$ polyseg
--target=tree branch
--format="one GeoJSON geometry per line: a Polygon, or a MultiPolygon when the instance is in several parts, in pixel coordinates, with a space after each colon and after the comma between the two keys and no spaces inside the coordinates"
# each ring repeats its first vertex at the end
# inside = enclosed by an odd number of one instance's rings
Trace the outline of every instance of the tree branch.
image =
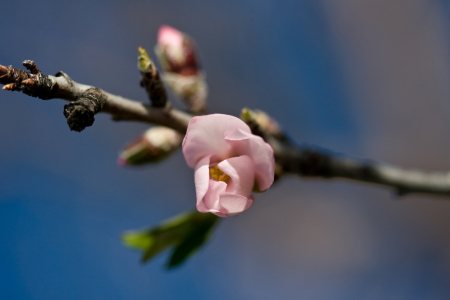
{"type": "Polygon", "coordinates": [[[395,189],[400,196],[412,193],[423,193],[450,196],[450,172],[428,172],[404,169],[399,167],[368,160],[347,157],[322,149],[305,146],[298,146],[290,140],[275,121],[262,111],[253,111],[245,107],[240,116],[249,126],[253,133],[260,136],[271,145],[274,151],[276,165],[275,180],[284,173],[293,174],[305,177],[332,179],[338,178],[380,185],[395,189]]]}
{"type": "MultiPolygon", "coordinates": [[[[65,115],[68,119],[69,126],[72,130],[81,131],[84,127],[92,125],[94,115],[99,112],[103,112],[111,114],[114,120],[123,120],[136,121],[153,124],[163,125],[174,129],[184,134],[192,115],[172,108],[169,104],[161,108],[154,107],[150,105],[145,105],[139,102],[108,93],[98,88],[78,83],[74,81],[66,74],[62,72],[58,72],[55,76],[30,73],[10,66],[7,67],[0,65],[0,84],[5,84],[3,90],[21,91],[25,94],[45,100],[54,99],[62,99],[73,102],[65,106],[65,115]]],[[[29,61],[25,61],[24,64],[29,65],[29,61]]]]}
{"type": "MultiPolygon", "coordinates": [[[[299,175],[303,177],[338,178],[350,179],[356,181],[380,185],[395,189],[400,196],[410,193],[423,193],[450,196],[450,172],[425,172],[417,170],[409,170],[394,166],[367,160],[346,157],[323,150],[306,147],[300,147],[291,142],[282,131],[278,129],[276,124],[268,122],[269,127],[261,128],[254,120],[246,121],[253,133],[261,136],[273,147],[277,166],[284,173],[299,175]]],[[[58,98],[70,101],[65,107],[64,113],[72,130],[81,131],[84,127],[92,125],[94,115],[100,111],[111,114],[114,120],[122,120],[135,121],[166,126],[176,130],[184,134],[192,115],[172,108],[169,104],[162,108],[158,108],[111,94],[95,87],[78,83],[62,72],[58,72],[55,76],[43,75],[32,61],[25,61],[24,65],[32,72],[27,72],[10,66],[6,67],[0,65],[0,84],[5,84],[4,90],[16,90],[21,91],[28,95],[46,100],[58,98]]]]}
{"type": "Polygon", "coordinates": [[[281,140],[271,136],[264,138],[274,149],[276,162],[281,167],[284,172],[291,174],[299,175],[303,177],[318,177],[328,179],[338,178],[380,185],[391,188],[397,191],[397,196],[401,196],[411,193],[421,193],[450,196],[450,172],[426,172],[418,170],[407,169],[370,160],[352,158],[321,149],[304,146],[297,146],[287,139],[281,140]]]}

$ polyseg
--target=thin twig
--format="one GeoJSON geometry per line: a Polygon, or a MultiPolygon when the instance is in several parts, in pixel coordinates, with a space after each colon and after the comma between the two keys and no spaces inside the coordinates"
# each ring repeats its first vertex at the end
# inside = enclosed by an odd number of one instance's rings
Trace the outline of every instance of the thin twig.
{"type": "Polygon", "coordinates": [[[164,85],[154,64],[149,57],[145,49],[141,47],[138,47],[138,67],[140,71],[142,78],[141,82],[141,86],[145,88],[150,99],[153,107],[164,107],[168,104],[168,100],[166,91],[164,85]]]}

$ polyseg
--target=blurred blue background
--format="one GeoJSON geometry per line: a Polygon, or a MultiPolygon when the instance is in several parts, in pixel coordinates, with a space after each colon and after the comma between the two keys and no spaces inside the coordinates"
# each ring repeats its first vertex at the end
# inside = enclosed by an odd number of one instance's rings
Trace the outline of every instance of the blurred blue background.
{"type": "MultiPolygon", "coordinates": [[[[161,164],[140,169],[121,169],[116,164],[118,151],[148,127],[142,124],[113,122],[108,115],[99,115],[94,125],[81,133],[70,132],[63,114],[63,100],[43,101],[20,94],[2,91],[0,97],[0,299],[450,299],[450,202],[444,198],[413,195],[398,200],[391,190],[344,181],[306,180],[288,176],[256,200],[255,205],[246,213],[223,221],[208,246],[181,268],[168,272],[163,269],[165,255],[143,266],[138,263],[140,254],[122,246],[119,238],[121,231],[145,227],[194,207],[195,197],[193,170],[186,165],[180,151],[161,164]]],[[[23,60],[33,58],[44,73],[51,75],[62,69],[76,81],[97,86],[113,93],[147,102],[145,91],[140,88],[137,67],[137,46],[153,49],[159,25],[168,24],[188,33],[196,40],[210,88],[209,111],[238,115],[243,106],[268,111],[297,142],[313,144],[353,156],[370,158],[410,167],[446,171],[450,166],[450,6],[448,1],[417,0],[219,1],[161,1],[58,1],[2,1],[0,64],[20,67],[23,60]]]]}

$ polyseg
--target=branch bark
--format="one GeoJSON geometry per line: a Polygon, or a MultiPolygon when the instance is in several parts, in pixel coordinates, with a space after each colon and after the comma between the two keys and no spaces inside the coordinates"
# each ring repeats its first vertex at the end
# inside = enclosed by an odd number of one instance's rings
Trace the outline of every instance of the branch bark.
{"type": "MultiPolygon", "coordinates": [[[[11,67],[0,66],[0,84],[6,84],[2,89],[21,91],[28,95],[46,100],[59,98],[72,102],[65,107],[65,113],[68,117],[69,126],[74,127],[70,122],[77,124],[73,130],[78,130],[85,125],[90,126],[93,116],[98,112],[108,113],[116,120],[135,121],[166,126],[176,130],[184,135],[192,115],[172,108],[168,102],[164,108],[159,108],[111,94],[98,88],[74,82],[66,73],[58,72],[55,76],[43,75],[32,61],[25,61],[24,65],[32,72],[28,72],[11,67]]],[[[250,127],[254,133],[262,136],[274,149],[276,164],[283,173],[299,175],[303,177],[322,178],[329,179],[338,178],[380,185],[394,189],[401,195],[412,193],[421,193],[450,196],[450,172],[425,172],[417,170],[411,170],[367,160],[346,157],[323,150],[297,146],[288,139],[281,131],[269,133],[265,132],[254,123],[250,123],[250,127]]]]}
{"type": "Polygon", "coordinates": [[[450,172],[427,172],[418,170],[408,169],[371,160],[365,159],[352,158],[321,149],[304,146],[297,146],[287,139],[281,140],[274,137],[266,136],[265,139],[274,149],[276,162],[284,172],[305,177],[331,179],[338,178],[367,183],[380,185],[394,189],[399,197],[412,193],[420,193],[450,196],[450,172]]]}
{"type": "MultiPolygon", "coordinates": [[[[7,67],[0,65],[0,84],[5,84],[3,90],[21,91],[25,94],[45,100],[56,99],[62,99],[73,102],[68,106],[66,106],[65,111],[76,103],[80,106],[84,106],[83,113],[78,113],[78,116],[82,115],[86,117],[83,124],[77,124],[73,130],[73,120],[67,120],[72,130],[81,131],[84,124],[92,124],[94,113],[103,112],[112,115],[113,119],[118,121],[122,120],[135,121],[166,126],[174,129],[184,134],[192,115],[172,108],[169,103],[160,108],[145,104],[119,96],[114,95],[95,87],[78,83],[72,80],[68,75],[63,72],[58,72],[55,76],[38,74],[34,74],[9,66],[7,67]],[[92,112],[92,116],[86,112],[88,111],[92,112]],[[95,104],[92,102],[101,102],[95,104]]],[[[69,113],[65,113],[66,117],[72,115],[69,113]]]]}

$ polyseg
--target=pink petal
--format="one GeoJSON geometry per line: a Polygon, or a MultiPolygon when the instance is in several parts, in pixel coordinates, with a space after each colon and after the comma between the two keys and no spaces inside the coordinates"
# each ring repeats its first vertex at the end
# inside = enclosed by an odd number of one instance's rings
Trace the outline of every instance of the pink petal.
{"type": "Polygon", "coordinates": [[[246,210],[252,205],[254,201],[253,197],[249,197],[249,198],[239,195],[230,193],[224,193],[220,195],[220,207],[221,205],[220,211],[222,214],[226,214],[226,216],[229,216],[241,213],[246,210]]]}
{"type": "Polygon", "coordinates": [[[230,176],[231,180],[228,184],[226,192],[241,195],[247,198],[251,193],[253,188],[255,175],[255,167],[251,158],[246,155],[242,155],[242,156],[230,158],[223,161],[218,164],[219,169],[229,176],[230,176]]]}
{"type": "Polygon", "coordinates": [[[214,214],[220,217],[227,217],[231,215],[217,210],[210,210],[209,212],[214,214]]]}
{"type": "Polygon", "coordinates": [[[209,180],[209,184],[207,193],[205,195],[201,200],[201,205],[199,206],[206,208],[209,212],[216,211],[220,211],[219,199],[221,194],[226,190],[227,185],[226,183],[221,181],[209,180]]]}
{"type": "Polygon", "coordinates": [[[207,192],[208,191],[209,183],[209,170],[210,156],[205,157],[199,161],[195,167],[195,176],[194,174],[197,200],[197,205],[199,204],[207,192]]]}
{"type": "Polygon", "coordinates": [[[224,137],[232,147],[241,155],[247,155],[252,159],[255,166],[255,176],[258,183],[258,186],[261,191],[268,189],[272,184],[274,180],[274,164],[275,166],[273,151],[272,147],[268,144],[260,137],[239,129],[236,129],[224,137]]]}
{"type": "Polygon", "coordinates": [[[232,116],[220,114],[211,114],[213,115],[199,116],[192,118],[188,126],[187,132],[183,142],[183,151],[187,164],[191,167],[195,167],[199,160],[207,156],[211,156],[210,161],[220,161],[235,155],[232,145],[224,139],[224,137],[235,130],[239,130],[250,134],[250,128],[241,120],[232,116]]]}
{"type": "Polygon", "coordinates": [[[245,131],[242,131],[238,129],[239,130],[234,130],[228,133],[225,137],[226,140],[234,141],[237,140],[237,141],[249,139],[251,136],[255,136],[251,133],[249,133],[245,131]]]}
{"type": "Polygon", "coordinates": [[[207,208],[203,202],[200,202],[196,207],[199,212],[204,213],[212,213],[220,217],[226,217],[229,215],[227,214],[222,212],[216,209],[211,209],[207,208]]]}
{"type": "Polygon", "coordinates": [[[180,48],[182,47],[183,39],[183,33],[172,27],[170,26],[164,25],[162,26],[161,26],[158,32],[158,43],[164,46],[169,46],[173,47],[180,48]]]}

